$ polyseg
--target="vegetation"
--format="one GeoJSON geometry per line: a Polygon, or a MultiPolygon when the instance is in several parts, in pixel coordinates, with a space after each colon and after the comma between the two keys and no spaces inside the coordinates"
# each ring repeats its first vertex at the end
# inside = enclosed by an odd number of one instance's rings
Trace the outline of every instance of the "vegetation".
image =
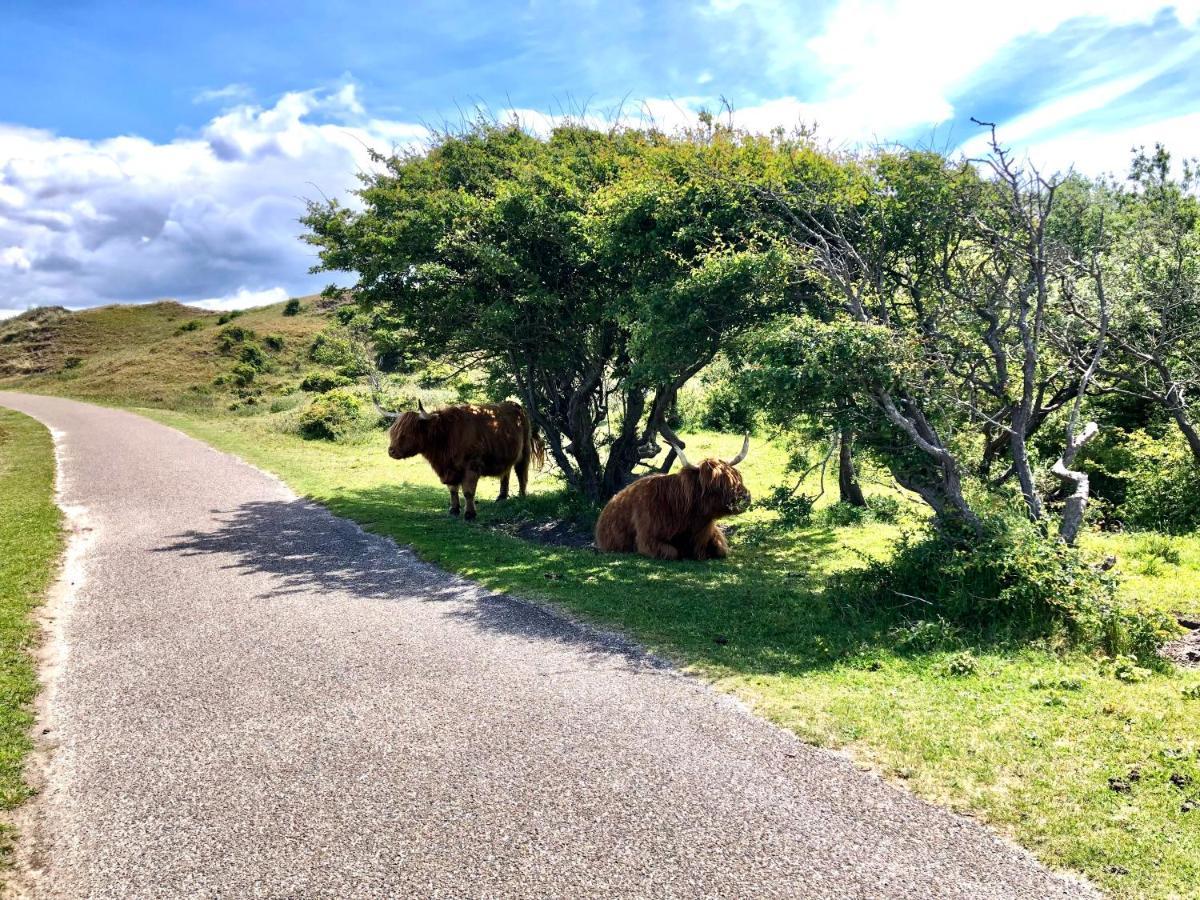
{"type": "MultiPolygon", "coordinates": [[[[62,546],[59,511],[54,500],[55,469],[53,448],[49,432],[31,419],[6,409],[0,409],[0,697],[0,810],[13,809],[30,794],[23,776],[23,762],[31,747],[29,732],[33,719],[30,707],[39,685],[31,653],[39,633],[31,612],[41,603],[54,576],[62,546]]],[[[0,854],[8,854],[14,834],[11,827],[3,823],[0,827],[0,854]]]]}

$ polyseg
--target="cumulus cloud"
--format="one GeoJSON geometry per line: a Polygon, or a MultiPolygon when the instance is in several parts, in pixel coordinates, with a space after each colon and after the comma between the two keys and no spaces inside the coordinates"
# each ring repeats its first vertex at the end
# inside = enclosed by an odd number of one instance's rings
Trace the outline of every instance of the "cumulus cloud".
{"type": "Polygon", "coordinates": [[[319,289],[328,279],[306,274],[314,259],[311,249],[297,239],[306,196],[340,196],[356,185],[356,173],[370,166],[368,147],[385,150],[425,140],[428,132],[419,124],[374,120],[367,115],[352,84],[332,92],[293,92],[270,107],[240,104],[219,114],[195,135],[160,144],[130,135],[89,142],[13,125],[0,125],[0,309],[18,309],[47,304],[79,306],[169,298],[212,304],[249,303],[319,289]]]}

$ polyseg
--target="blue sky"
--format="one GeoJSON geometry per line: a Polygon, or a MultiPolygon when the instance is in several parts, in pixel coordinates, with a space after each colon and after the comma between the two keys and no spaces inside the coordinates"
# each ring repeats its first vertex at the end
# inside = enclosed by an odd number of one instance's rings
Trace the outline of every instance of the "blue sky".
{"type": "Polygon", "coordinates": [[[1046,167],[1121,171],[1133,145],[1164,141],[1178,155],[1200,155],[1200,0],[1011,0],[1001,7],[967,0],[827,0],[815,3],[752,0],[378,3],[158,2],[7,0],[0,11],[0,314],[50,302],[74,307],[172,297],[218,308],[318,290],[324,279],[306,274],[311,252],[296,240],[303,196],[345,193],[366,161],[363,148],[420,142],[425,131],[479,105],[543,129],[564,111],[652,119],[667,127],[682,125],[726,97],[747,129],[817,122],[820,135],[838,147],[893,139],[967,153],[978,149],[971,115],[999,122],[1002,136],[1046,167]]]}

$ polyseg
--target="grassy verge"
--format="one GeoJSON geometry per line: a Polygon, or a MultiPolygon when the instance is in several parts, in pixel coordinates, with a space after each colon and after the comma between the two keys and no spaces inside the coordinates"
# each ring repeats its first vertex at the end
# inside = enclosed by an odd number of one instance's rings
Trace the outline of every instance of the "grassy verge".
{"type": "MultiPolygon", "coordinates": [[[[0,408],[0,809],[11,810],[30,794],[23,777],[23,762],[30,748],[31,704],[37,690],[37,675],[30,651],[37,638],[37,627],[30,613],[41,601],[56,572],[62,544],[59,511],[54,501],[55,462],[51,438],[47,430],[30,418],[0,408]]],[[[0,851],[6,859],[15,833],[5,823],[0,826],[0,851]]]]}
{"type": "MultiPolygon", "coordinates": [[[[853,526],[813,525],[785,534],[755,534],[754,524],[770,514],[757,510],[740,520],[732,557],[717,563],[662,563],[526,542],[487,526],[572,514],[548,477],[535,481],[533,496],[500,509],[486,501],[474,526],[446,517],[446,494],[420,460],[397,463],[386,458],[382,434],[351,445],[308,442],[282,432],[270,416],[212,419],[158,410],[149,414],[278,474],[298,491],[369,527],[414,547],[424,558],[495,588],[550,601],[598,623],[619,627],[748,701],[764,715],[815,744],[842,749],[923,796],[992,822],[1053,866],[1083,872],[1117,897],[1200,896],[1200,809],[1186,811],[1190,800],[1200,800],[1200,672],[1165,668],[1128,682],[1087,654],[989,645],[978,640],[928,646],[921,624],[867,619],[823,592],[828,574],[888,554],[902,526],[876,523],[853,526]],[[953,665],[965,652],[973,665],[953,665]]],[[[1089,537],[1132,574],[1126,588],[1162,608],[1200,612],[1200,538],[1174,538],[1175,554],[1144,548],[1137,537],[1089,537]]],[[[758,497],[783,478],[783,453],[760,443],[742,470],[758,497]]],[[[709,434],[692,437],[689,449],[734,453],[737,437],[709,434]]],[[[494,481],[480,493],[490,498],[494,481]]]]}

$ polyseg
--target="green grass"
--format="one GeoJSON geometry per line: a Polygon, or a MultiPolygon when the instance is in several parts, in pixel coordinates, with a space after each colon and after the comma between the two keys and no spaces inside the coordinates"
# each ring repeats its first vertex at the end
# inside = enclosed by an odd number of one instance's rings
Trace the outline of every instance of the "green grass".
{"type": "MultiPolygon", "coordinates": [[[[447,496],[421,460],[397,463],[386,457],[382,433],[347,444],[308,442],[280,430],[286,414],[214,419],[160,410],[151,415],[282,476],[296,490],[375,531],[413,546],[424,558],[497,589],[552,602],[586,620],[623,630],[742,698],[765,716],[814,743],[844,751],[923,796],[989,821],[1056,867],[1082,872],[1118,897],[1200,896],[1200,810],[1183,812],[1185,801],[1200,794],[1200,699],[1184,697],[1189,687],[1200,693],[1200,673],[1165,668],[1131,684],[1118,679],[1101,662],[1084,654],[951,641],[928,651],[904,640],[895,620],[879,621],[826,595],[822,588],[831,573],[889,553],[902,526],[873,523],[850,527],[808,526],[783,535],[754,529],[772,514],[760,509],[740,518],[727,561],[667,563],[529,543],[496,530],[522,520],[569,517],[579,512],[546,475],[535,481],[531,497],[499,507],[489,502],[496,482],[484,482],[479,522],[469,524],[446,517],[447,496]],[[967,652],[974,661],[974,673],[955,676],[950,663],[967,652]],[[1109,778],[1128,780],[1129,792],[1112,791],[1109,778]],[[1172,785],[1171,776],[1193,779],[1185,789],[1172,785]]],[[[1088,536],[1096,548],[1118,555],[1122,570],[1136,571],[1122,589],[1162,608],[1195,611],[1200,580],[1200,538],[1172,538],[1177,564],[1136,536],[1088,536]],[[1151,574],[1141,570],[1150,557],[1160,560],[1151,574]]],[[[783,452],[759,441],[742,471],[757,497],[783,479],[783,452]]],[[[689,452],[732,455],[739,442],[736,436],[704,434],[690,437],[689,452]]]]}
{"type": "MultiPolygon", "coordinates": [[[[0,809],[10,810],[26,799],[30,791],[23,777],[23,762],[30,749],[31,704],[39,686],[31,652],[39,631],[30,613],[40,604],[57,570],[62,544],[59,511],[54,501],[55,463],[51,438],[46,429],[28,417],[0,408],[0,809]]],[[[0,825],[0,852],[6,860],[14,835],[11,825],[0,825]]]]}

